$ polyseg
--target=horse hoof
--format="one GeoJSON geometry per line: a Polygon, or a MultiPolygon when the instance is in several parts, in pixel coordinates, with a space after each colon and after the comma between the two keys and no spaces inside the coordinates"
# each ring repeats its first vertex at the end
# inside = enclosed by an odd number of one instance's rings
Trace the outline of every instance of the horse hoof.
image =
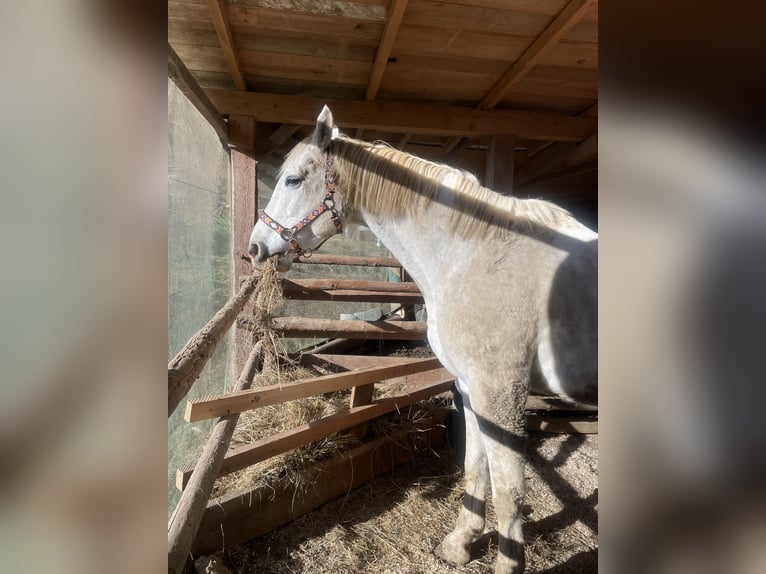
{"type": "Polygon", "coordinates": [[[467,564],[470,560],[470,550],[468,545],[455,540],[449,534],[434,550],[435,555],[444,560],[452,564],[459,566],[467,564]]]}

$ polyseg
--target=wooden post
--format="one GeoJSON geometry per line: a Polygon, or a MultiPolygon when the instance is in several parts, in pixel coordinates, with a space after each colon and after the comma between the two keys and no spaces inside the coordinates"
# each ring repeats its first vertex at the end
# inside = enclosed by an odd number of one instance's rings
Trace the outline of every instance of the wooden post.
{"type": "MultiPolygon", "coordinates": [[[[258,207],[257,196],[257,164],[255,157],[256,122],[253,116],[230,115],[229,120],[229,133],[231,164],[231,201],[233,280],[233,290],[237,290],[241,280],[252,272],[252,266],[248,260],[242,258],[248,254],[249,239],[256,221],[258,207]]],[[[232,340],[232,366],[235,372],[240,372],[253,344],[253,339],[251,334],[236,330],[232,340]]],[[[247,315],[253,312],[252,302],[243,309],[247,315]]]]}
{"type": "MultiPolygon", "coordinates": [[[[198,462],[195,466],[188,483],[189,487],[183,493],[168,525],[168,572],[176,574],[182,571],[198,530],[215,481],[220,472],[222,464],[238,420],[239,413],[220,418],[210,435],[198,462]]],[[[249,388],[255,374],[260,368],[262,361],[262,347],[258,343],[253,349],[237,382],[236,391],[243,391],[249,388]]]]}
{"type": "Polygon", "coordinates": [[[516,137],[512,135],[495,135],[488,140],[485,186],[505,195],[513,195],[514,155],[516,137]]]}
{"type": "Polygon", "coordinates": [[[220,340],[231,326],[237,316],[248,302],[257,284],[259,273],[253,273],[245,282],[237,294],[232,297],[221,310],[217,312],[209,322],[192,337],[168,364],[168,417],[172,414],[177,406],[186,395],[194,382],[199,376],[215,350],[220,340]]]}

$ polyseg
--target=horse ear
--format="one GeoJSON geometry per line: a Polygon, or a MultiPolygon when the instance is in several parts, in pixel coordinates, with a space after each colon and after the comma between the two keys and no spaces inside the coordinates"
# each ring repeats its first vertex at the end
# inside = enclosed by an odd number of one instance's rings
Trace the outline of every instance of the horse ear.
{"type": "Polygon", "coordinates": [[[332,138],[334,126],[334,122],[332,114],[329,108],[325,105],[317,118],[317,122],[313,138],[314,143],[321,149],[324,150],[329,144],[332,138]]]}

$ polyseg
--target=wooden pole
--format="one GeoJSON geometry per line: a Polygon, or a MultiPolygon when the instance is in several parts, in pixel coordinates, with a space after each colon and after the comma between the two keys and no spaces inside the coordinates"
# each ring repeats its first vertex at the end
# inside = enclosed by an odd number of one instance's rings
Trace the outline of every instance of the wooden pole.
{"type": "Polygon", "coordinates": [[[237,294],[231,298],[222,309],[218,311],[206,325],[192,337],[168,364],[168,415],[169,417],[188,392],[194,382],[199,376],[215,350],[220,340],[231,326],[237,316],[242,310],[255,289],[259,277],[259,273],[253,273],[244,283],[237,294]]]}
{"type": "MultiPolygon", "coordinates": [[[[222,464],[238,420],[239,415],[235,414],[219,418],[189,479],[189,487],[183,493],[168,525],[168,573],[178,574],[182,571],[198,530],[215,481],[219,475],[222,464]]],[[[249,388],[255,374],[260,368],[262,361],[262,347],[259,342],[254,347],[237,382],[236,391],[243,391],[249,388]]]]}

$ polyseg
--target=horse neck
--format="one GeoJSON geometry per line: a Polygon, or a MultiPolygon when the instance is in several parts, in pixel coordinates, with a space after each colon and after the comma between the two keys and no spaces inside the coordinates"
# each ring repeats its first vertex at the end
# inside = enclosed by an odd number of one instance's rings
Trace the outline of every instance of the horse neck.
{"type": "Polygon", "coordinates": [[[418,285],[427,302],[434,299],[440,287],[451,273],[460,269],[456,262],[468,260],[468,243],[456,239],[449,229],[446,218],[440,217],[439,210],[430,210],[427,217],[398,216],[394,218],[378,216],[361,211],[359,215],[365,224],[399,261],[418,285]]]}

